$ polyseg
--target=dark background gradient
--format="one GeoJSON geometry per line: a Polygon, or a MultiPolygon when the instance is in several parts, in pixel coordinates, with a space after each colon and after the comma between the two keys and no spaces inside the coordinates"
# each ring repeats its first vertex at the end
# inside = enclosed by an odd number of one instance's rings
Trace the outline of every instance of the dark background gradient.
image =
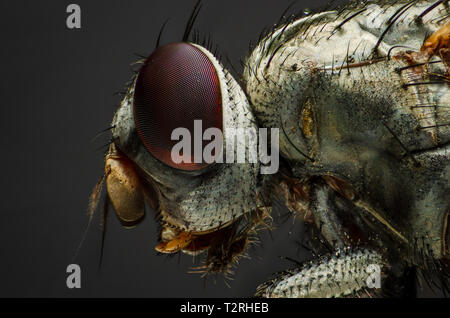
{"type": "MultiPolygon", "coordinates": [[[[66,287],[66,266],[70,264],[87,223],[86,208],[90,192],[102,173],[104,152],[108,137],[104,135],[92,143],[91,139],[101,130],[108,127],[121,98],[113,93],[123,90],[124,85],[131,77],[130,64],[139,58],[134,53],[149,55],[153,49],[162,23],[169,18],[161,43],[179,41],[195,1],[154,0],[112,1],[75,1],[82,9],[82,29],[69,30],[65,26],[67,1],[8,1],[0,2],[2,48],[0,52],[2,82],[1,89],[0,142],[1,146],[0,255],[0,297],[231,297],[252,296],[257,285],[267,279],[271,273],[293,266],[291,262],[278,258],[285,255],[302,261],[309,255],[293,241],[301,236],[302,224],[289,219],[272,232],[273,239],[266,233],[262,235],[262,244],[250,251],[251,260],[243,258],[227,288],[222,277],[205,280],[198,275],[186,273],[193,264],[192,257],[184,255],[171,257],[157,256],[154,247],[156,243],[156,225],[150,213],[143,223],[133,229],[123,229],[113,213],[109,220],[102,268],[98,271],[101,237],[100,213],[97,213],[74,263],[80,264],[82,272],[82,288],[70,290],[66,287]]],[[[274,23],[292,0],[206,1],[195,26],[204,34],[209,34],[239,70],[239,60],[246,56],[250,42],[255,43],[262,29],[274,23]]],[[[323,5],[325,1],[299,0],[292,10],[323,5]]]]}

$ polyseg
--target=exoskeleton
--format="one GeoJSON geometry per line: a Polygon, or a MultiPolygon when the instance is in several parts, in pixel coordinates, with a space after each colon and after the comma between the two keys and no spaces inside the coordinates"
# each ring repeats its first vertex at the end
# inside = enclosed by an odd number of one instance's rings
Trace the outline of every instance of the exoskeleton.
{"type": "MultiPolygon", "coordinates": [[[[162,253],[182,252],[194,255],[205,252],[205,262],[201,272],[226,272],[254,239],[257,229],[270,223],[271,202],[282,197],[293,214],[303,219],[313,228],[319,247],[331,250],[331,255],[278,275],[258,288],[257,295],[268,297],[332,297],[367,294],[404,295],[404,277],[412,273],[434,273],[444,280],[448,279],[449,243],[448,216],[450,208],[450,125],[449,82],[450,36],[449,9],[447,1],[400,1],[394,2],[376,1],[351,3],[343,7],[285,18],[263,37],[246,60],[242,81],[237,82],[208,49],[189,37],[199,6],[195,7],[182,41],[160,46],[143,61],[112,121],[112,141],[105,159],[105,171],[91,198],[91,212],[96,207],[102,182],[106,181],[108,197],[118,217],[125,226],[135,225],[143,219],[146,202],[158,212],[161,231],[156,249],[162,253]],[[202,136],[212,127],[224,132],[222,140],[216,140],[222,148],[235,141],[226,132],[236,128],[274,128],[279,130],[279,151],[284,163],[276,175],[260,175],[260,163],[223,163],[200,160],[174,161],[171,153],[177,141],[172,134],[176,128],[183,127],[194,134],[194,120],[202,120],[202,136]],[[364,285],[372,265],[381,266],[383,278],[382,293],[372,291],[364,285]]],[[[208,146],[203,142],[201,152],[208,146]]]]}
{"type": "MultiPolygon", "coordinates": [[[[450,236],[448,226],[450,203],[450,92],[449,88],[450,30],[448,1],[399,1],[395,2],[371,1],[366,3],[352,3],[342,8],[291,19],[273,30],[259,44],[248,59],[244,74],[247,96],[262,127],[280,127],[280,153],[288,162],[288,172],[282,184],[289,207],[313,225],[331,250],[347,250],[338,259],[356,270],[351,274],[356,277],[372,263],[384,266],[386,292],[400,291],[406,274],[411,272],[424,274],[429,281],[430,271],[439,276],[438,280],[448,281],[448,269],[450,236]],[[366,251],[358,257],[349,251],[357,247],[366,251]]],[[[366,284],[346,282],[339,287],[334,283],[336,274],[342,276],[341,269],[334,260],[333,266],[325,265],[324,275],[329,278],[319,283],[309,268],[303,273],[281,273],[271,282],[260,287],[259,294],[266,296],[339,296],[360,290],[366,284]]]]}
{"type": "MultiPolygon", "coordinates": [[[[180,161],[172,159],[172,151],[178,142],[173,134],[176,129],[182,128],[192,135],[196,134],[195,121],[201,121],[200,136],[215,141],[220,148],[236,142],[226,133],[236,128],[248,129],[256,133],[251,138],[257,138],[256,124],[245,94],[233,77],[220,63],[207,48],[187,39],[200,6],[196,5],[182,41],[160,46],[144,60],[140,61],[140,70],[132,80],[124,98],[112,121],[112,142],[106,155],[104,175],[95,188],[91,197],[90,214],[94,212],[104,181],[107,188],[107,200],[111,202],[116,214],[123,225],[128,227],[136,225],[143,220],[145,213],[145,202],[157,212],[157,218],[160,225],[160,238],[155,250],[161,253],[171,253],[182,252],[193,255],[207,251],[204,266],[198,269],[202,272],[227,272],[237,256],[245,251],[257,226],[264,223],[268,216],[266,206],[258,198],[259,162],[235,164],[211,162],[195,156],[196,146],[194,140],[187,142],[193,153],[179,153],[190,160],[180,161]],[[210,128],[219,129],[223,134],[222,140],[215,140],[210,128]]],[[[207,146],[205,142],[199,146],[201,155],[207,146]]],[[[209,152],[215,159],[219,154],[213,150],[209,152]]],[[[234,147],[231,156],[240,148],[234,147]]],[[[246,143],[241,142],[241,149],[246,147],[246,143]]]]}

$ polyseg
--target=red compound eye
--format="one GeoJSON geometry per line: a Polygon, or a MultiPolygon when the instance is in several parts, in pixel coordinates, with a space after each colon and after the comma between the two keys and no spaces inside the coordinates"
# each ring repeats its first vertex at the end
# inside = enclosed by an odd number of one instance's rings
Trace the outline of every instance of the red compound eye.
{"type": "MultiPolygon", "coordinates": [[[[219,80],[214,66],[207,56],[195,46],[187,43],[172,43],[159,48],[150,55],[140,70],[136,83],[134,95],[134,118],[138,135],[148,151],[156,158],[162,162],[174,168],[185,170],[198,170],[207,166],[207,162],[194,163],[194,120],[202,120],[202,137],[205,130],[212,127],[222,129],[222,106],[219,80]],[[172,147],[180,141],[171,140],[172,131],[180,127],[188,129],[191,136],[191,163],[175,163],[171,157],[172,147]]],[[[203,147],[210,142],[204,140],[203,147]]]]}

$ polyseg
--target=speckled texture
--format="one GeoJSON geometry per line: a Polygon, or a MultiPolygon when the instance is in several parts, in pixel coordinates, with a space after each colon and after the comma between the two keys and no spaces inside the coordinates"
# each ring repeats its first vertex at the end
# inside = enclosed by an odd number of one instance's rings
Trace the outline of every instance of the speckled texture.
{"type": "Polygon", "coordinates": [[[340,251],[330,257],[314,262],[306,263],[303,267],[284,272],[278,274],[270,281],[258,287],[257,296],[271,298],[320,298],[341,297],[355,295],[359,293],[363,296],[364,292],[368,296],[377,292],[376,286],[368,287],[367,281],[370,275],[375,272],[370,266],[379,266],[381,279],[381,270],[384,265],[382,257],[375,252],[367,250],[357,250],[355,251],[340,251]]]}
{"type": "Polygon", "coordinates": [[[331,250],[350,245],[375,245],[398,268],[412,267],[425,271],[444,272],[442,261],[448,262],[449,254],[445,243],[447,215],[450,208],[450,155],[448,151],[450,138],[450,122],[448,65],[441,61],[448,47],[448,42],[435,43],[439,48],[430,54],[421,46],[429,36],[439,30],[448,34],[449,4],[432,1],[353,2],[341,9],[312,14],[281,24],[260,41],[245,63],[244,77],[248,98],[262,127],[280,127],[280,154],[289,160],[291,191],[297,190],[297,194],[288,196],[288,207],[313,222],[331,250]],[[303,199],[298,193],[302,184],[303,199]],[[296,199],[304,203],[296,205],[296,199]]]}
{"type": "MultiPolygon", "coordinates": [[[[442,261],[449,257],[445,245],[447,215],[450,208],[450,176],[448,147],[450,137],[448,99],[448,66],[440,60],[447,44],[433,51],[422,50],[422,45],[429,35],[444,27],[448,20],[448,5],[440,3],[434,7],[432,1],[392,2],[352,3],[338,10],[311,14],[278,26],[258,44],[245,63],[243,89],[206,49],[197,45],[212,61],[219,75],[223,104],[223,123],[226,148],[228,128],[256,128],[255,116],[261,127],[280,129],[280,153],[286,160],[287,175],[263,177],[266,181],[271,178],[282,187],[272,189],[287,199],[287,206],[315,227],[321,242],[331,251],[347,248],[371,247],[362,254],[358,251],[318,261],[317,265],[303,268],[303,272],[287,272],[261,296],[304,297],[341,297],[358,291],[364,276],[362,269],[371,262],[381,263],[381,257],[388,262],[396,279],[409,267],[442,272],[442,261]],[[327,284],[317,285],[317,269],[328,269],[331,274],[341,260],[349,267],[342,271],[346,287],[331,287],[327,284]],[[277,182],[285,178],[289,183],[277,182]]],[[[116,146],[141,169],[145,178],[158,190],[160,211],[165,229],[162,234],[163,241],[173,240],[182,231],[196,234],[212,231],[221,240],[219,229],[225,226],[238,234],[229,242],[225,239],[209,251],[207,268],[222,272],[224,260],[235,262],[235,256],[244,252],[248,242],[246,236],[256,223],[252,222],[262,216],[258,192],[261,188],[258,164],[216,164],[197,172],[185,172],[169,168],[151,156],[137,137],[132,115],[133,84],[113,120],[113,135],[116,146]]]]}
{"type": "MultiPolygon", "coordinates": [[[[133,86],[131,86],[113,120],[113,137],[117,146],[130,158],[155,182],[159,184],[158,189],[164,194],[160,196],[160,208],[176,220],[178,227],[188,231],[201,232],[216,228],[232,221],[244,214],[255,210],[255,193],[259,163],[228,164],[230,163],[218,164],[206,168],[207,172],[188,173],[168,167],[151,156],[137,137],[134,123],[132,110],[133,86]]],[[[223,105],[224,149],[227,143],[226,136],[228,128],[256,128],[253,115],[250,111],[246,98],[241,89],[233,78],[206,49],[198,46],[213,62],[220,78],[223,105]]]]}

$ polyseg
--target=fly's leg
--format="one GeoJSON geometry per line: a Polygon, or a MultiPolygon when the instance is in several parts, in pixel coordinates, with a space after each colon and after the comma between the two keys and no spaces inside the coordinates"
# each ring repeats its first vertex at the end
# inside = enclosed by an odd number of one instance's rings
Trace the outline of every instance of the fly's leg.
{"type": "Polygon", "coordinates": [[[276,274],[273,279],[259,286],[256,293],[256,297],[277,298],[312,298],[356,296],[363,297],[370,297],[377,296],[381,290],[377,284],[377,280],[382,281],[385,264],[380,254],[371,250],[365,249],[364,250],[348,251],[343,251],[332,256],[316,262],[306,263],[302,267],[276,274]]]}

